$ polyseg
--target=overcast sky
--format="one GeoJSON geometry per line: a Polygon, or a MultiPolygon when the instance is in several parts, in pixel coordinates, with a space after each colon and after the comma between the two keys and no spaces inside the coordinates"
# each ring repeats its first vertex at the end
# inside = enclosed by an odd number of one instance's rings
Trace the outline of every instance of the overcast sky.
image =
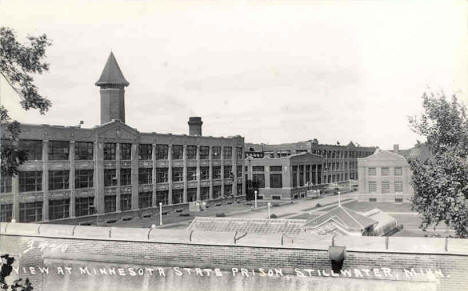
{"type": "Polygon", "coordinates": [[[421,112],[421,94],[427,89],[442,90],[449,94],[456,92],[467,104],[468,78],[467,3],[463,1],[196,1],[40,1],[0,0],[0,25],[14,28],[23,41],[25,36],[45,33],[53,42],[47,53],[50,71],[36,79],[40,90],[54,104],[45,117],[33,111],[25,112],[20,110],[17,97],[2,79],[0,86],[1,101],[20,122],[77,125],[81,119],[87,128],[99,124],[99,89],[94,84],[99,77],[111,49],[130,85],[126,91],[126,123],[141,131],[188,134],[188,116],[202,116],[204,135],[220,136],[243,135],[247,142],[278,143],[300,141],[316,138],[322,143],[351,142],[388,149],[397,142],[402,149],[413,146],[418,138],[408,127],[408,117],[421,112]]]}

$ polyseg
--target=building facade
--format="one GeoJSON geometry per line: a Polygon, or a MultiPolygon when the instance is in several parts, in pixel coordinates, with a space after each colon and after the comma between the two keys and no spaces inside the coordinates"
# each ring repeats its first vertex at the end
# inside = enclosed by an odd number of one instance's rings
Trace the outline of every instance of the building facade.
{"type": "Polygon", "coordinates": [[[10,221],[14,219],[20,222],[45,221],[136,210],[164,205],[182,204],[198,200],[210,200],[230,196],[245,195],[244,166],[244,139],[239,136],[225,138],[221,137],[206,137],[201,135],[201,117],[189,118],[189,135],[179,135],[141,132],[125,124],[124,87],[128,85],[112,53],[97,84],[101,89],[101,125],[91,128],[69,127],[45,125],[21,125],[19,147],[27,153],[28,159],[19,169],[19,175],[12,177],[2,177],[0,191],[0,221],[10,221]]]}
{"type": "Polygon", "coordinates": [[[374,154],[365,158],[358,159],[359,177],[359,199],[365,201],[377,201],[398,202],[409,201],[413,193],[413,190],[410,183],[411,179],[411,174],[408,163],[404,156],[394,152],[377,150],[374,154]]]}
{"type": "Polygon", "coordinates": [[[305,197],[307,191],[311,186],[322,184],[323,168],[323,159],[319,156],[308,153],[300,153],[283,157],[269,158],[271,157],[258,158],[246,157],[246,180],[252,181],[255,188],[258,189],[258,198],[268,200],[290,200],[305,197]]]}

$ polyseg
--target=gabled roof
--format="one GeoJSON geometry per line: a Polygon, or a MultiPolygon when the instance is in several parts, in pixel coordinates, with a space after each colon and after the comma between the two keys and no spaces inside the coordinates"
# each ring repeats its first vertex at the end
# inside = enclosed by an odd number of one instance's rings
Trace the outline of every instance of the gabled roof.
{"type": "Polygon", "coordinates": [[[129,83],[125,78],[122,73],[113,53],[111,52],[108,58],[105,66],[98,81],[94,84],[97,86],[110,85],[120,85],[127,86],[130,84],[129,83]]]}
{"type": "Polygon", "coordinates": [[[405,157],[402,155],[389,151],[388,151],[377,149],[372,155],[362,158],[358,158],[361,160],[399,160],[406,161],[405,157]]]}
{"type": "Polygon", "coordinates": [[[314,228],[319,226],[329,221],[334,221],[344,228],[348,230],[361,231],[368,227],[373,225],[377,223],[377,221],[364,216],[350,209],[346,208],[342,206],[337,206],[326,213],[308,222],[305,226],[314,228]]]}

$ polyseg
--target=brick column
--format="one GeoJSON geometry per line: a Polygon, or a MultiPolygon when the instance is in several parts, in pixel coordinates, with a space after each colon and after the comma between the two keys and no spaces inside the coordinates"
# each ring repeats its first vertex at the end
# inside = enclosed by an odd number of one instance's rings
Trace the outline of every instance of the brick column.
{"type": "Polygon", "coordinates": [[[120,197],[121,191],[120,192],[121,180],[120,182],[121,173],[120,175],[121,169],[121,152],[120,143],[116,143],[116,176],[117,180],[116,199],[116,212],[121,212],[120,203],[120,197]]]}
{"type": "Polygon", "coordinates": [[[183,145],[183,179],[184,183],[183,194],[183,203],[187,203],[187,190],[188,186],[187,175],[187,145],[183,145]]]}
{"type": "Polygon", "coordinates": [[[200,194],[201,182],[200,165],[200,145],[197,145],[196,160],[197,161],[196,168],[197,186],[197,193],[196,200],[199,201],[201,200],[200,194]]]}
{"type": "Polygon", "coordinates": [[[131,209],[136,211],[139,207],[138,202],[139,186],[138,175],[139,165],[138,144],[134,143],[132,143],[131,162],[131,182],[132,188],[131,209]]]}
{"type": "Polygon", "coordinates": [[[49,189],[48,182],[49,176],[48,169],[49,171],[48,160],[48,153],[49,141],[47,140],[43,140],[42,154],[43,158],[43,167],[42,180],[43,200],[42,217],[42,221],[48,221],[49,219],[49,189]]]}
{"type": "Polygon", "coordinates": [[[96,141],[95,144],[95,155],[94,178],[94,182],[95,194],[94,203],[95,209],[98,214],[104,213],[104,174],[104,162],[103,151],[104,143],[96,141]]]}
{"type": "Polygon", "coordinates": [[[172,205],[173,204],[172,195],[172,186],[173,188],[172,181],[172,144],[169,144],[168,149],[168,162],[169,160],[168,167],[168,205],[172,205]]]}
{"type": "Polygon", "coordinates": [[[233,184],[232,189],[234,197],[235,196],[237,196],[237,158],[236,154],[237,150],[237,148],[238,147],[234,146],[232,148],[232,162],[233,184]]]}
{"type": "Polygon", "coordinates": [[[212,146],[209,146],[209,200],[212,200],[213,198],[213,166],[212,151],[212,146]]]}
{"type": "Polygon", "coordinates": [[[221,167],[221,198],[224,198],[224,186],[225,182],[224,171],[224,147],[221,147],[220,161],[221,167]]]}
{"type": "Polygon", "coordinates": [[[70,194],[69,213],[69,217],[74,219],[75,215],[75,198],[76,194],[75,189],[75,141],[70,141],[70,158],[69,156],[70,163],[69,182],[70,194]]]}
{"type": "Polygon", "coordinates": [[[19,216],[20,218],[19,211],[19,176],[17,175],[13,175],[12,178],[12,190],[13,198],[12,215],[12,219],[13,219],[17,222],[19,222],[19,216]]]}
{"type": "Polygon", "coordinates": [[[152,161],[153,165],[152,174],[152,206],[154,207],[158,207],[156,197],[157,188],[156,177],[156,144],[152,144],[152,161]]]}

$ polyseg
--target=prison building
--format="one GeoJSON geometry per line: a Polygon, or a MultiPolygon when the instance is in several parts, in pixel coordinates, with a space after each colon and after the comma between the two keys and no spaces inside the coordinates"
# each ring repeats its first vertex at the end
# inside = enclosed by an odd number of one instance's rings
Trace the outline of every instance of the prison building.
{"type": "Polygon", "coordinates": [[[19,167],[19,174],[12,177],[2,177],[0,185],[0,221],[10,221],[14,219],[20,222],[46,221],[137,210],[165,205],[182,204],[198,200],[212,200],[230,196],[245,195],[244,168],[244,140],[242,136],[224,137],[202,136],[202,121],[200,117],[189,117],[189,135],[182,135],[141,132],[125,123],[124,90],[129,84],[125,79],[112,53],[96,85],[100,87],[101,103],[101,124],[92,128],[21,124],[19,148],[27,153],[27,161],[19,167]]]}
{"type": "Polygon", "coordinates": [[[257,198],[268,200],[290,200],[305,197],[309,188],[314,185],[319,185],[323,183],[322,179],[323,175],[323,159],[319,156],[305,152],[282,157],[272,158],[268,157],[260,158],[247,157],[245,162],[246,172],[245,181],[252,181],[252,185],[258,192],[257,198]]]}
{"type": "Polygon", "coordinates": [[[323,157],[323,183],[327,184],[345,182],[351,180],[358,180],[358,170],[357,159],[371,155],[375,151],[376,147],[368,147],[356,146],[352,141],[347,145],[335,145],[319,144],[317,140],[311,140],[302,142],[280,144],[274,145],[245,143],[245,153],[246,157],[260,158],[265,157],[277,158],[284,157],[294,154],[306,152],[323,157]]]}

